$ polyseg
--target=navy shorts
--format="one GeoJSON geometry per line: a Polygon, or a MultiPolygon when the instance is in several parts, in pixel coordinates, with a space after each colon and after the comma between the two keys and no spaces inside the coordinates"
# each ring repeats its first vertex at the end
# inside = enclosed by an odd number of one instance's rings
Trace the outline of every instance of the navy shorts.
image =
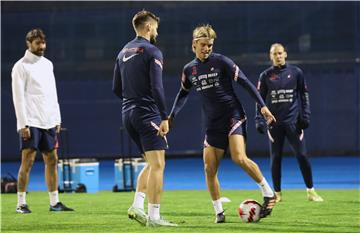
{"type": "Polygon", "coordinates": [[[218,123],[218,125],[214,125],[214,127],[209,127],[206,129],[206,133],[204,143],[204,148],[210,146],[218,148],[225,150],[227,149],[229,142],[229,136],[234,135],[243,135],[246,140],[247,127],[246,120],[246,118],[239,119],[241,118],[237,117],[232,117],[229,119],[225,119],[224,123],[223,123],[220,128],[218,123]]]}
{"type": "Polygon", "coordinates": [[[30,138],[26,140],[25,140],[20,136],[20,150],[31,148],[42,151],[50,151],[58,148],[58,140],[55,127],[50,129],[42,129],[34,127],[29,127],[30,131],[30,138]]]}
{"type": "Polygon", "coordinates": [[[139,108],[134,108],[122,113],[123,124],[132,139],[138,147],[141,153],[148,151],[157,150],[163,150],[168,149],[168,146],[166,137],[162,137],[157,135],[157,134],[161,120],[159,113],[154,112],[150,112],[146,110],[139,108]]]}

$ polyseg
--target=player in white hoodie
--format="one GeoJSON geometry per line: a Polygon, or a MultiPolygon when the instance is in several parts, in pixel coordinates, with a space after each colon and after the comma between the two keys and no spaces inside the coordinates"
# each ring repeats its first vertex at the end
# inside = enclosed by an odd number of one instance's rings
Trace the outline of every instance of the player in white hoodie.
{"type": "Polygon", "coordinates": [[[73,209],[67,207],[60,202],[57,187],[58,187],[57,164],[57,149],[58,145],[57,136],[60,130],[61,119],[54,74],[52,62],[43,56],[46,46],[45,35],[41,29],[33,29],[27,33],[26,38],[27,49],[24,56],[15,64],[12,70],[12,83],[13,99],[17,121],[17,130],[20,135],[20,146],[22,157],[21,164],[18,175],[18,202],[16,212],[21,213],[32,213],[26,203],[26,193],[29,179],[29,175],[38,150],[42,153],[45,164],[45,177],[48,188],[50,199],[50,211],[73,211],[73,209]]]}

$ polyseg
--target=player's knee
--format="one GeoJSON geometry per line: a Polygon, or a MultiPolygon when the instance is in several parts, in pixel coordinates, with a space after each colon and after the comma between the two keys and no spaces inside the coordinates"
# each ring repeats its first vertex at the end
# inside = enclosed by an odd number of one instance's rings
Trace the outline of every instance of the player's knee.
{"type": "Polygon", "coordinates": [[[57,159],[55,157],[54,159],[50,159],[46,161],[46,164],[47,166],[56,167],[57,163],[57,159]]]}
{"type": "Polygon", "coordinates": [[[23,163],[21,167],[25,170],[23,171],[30,172],[31,169],[35,160],[35,158],[31,158],[27,159],[28,160],[21,162],[23,163]]]}
{"type": "Polygon", "coordinates": [[[280,160],[282,156],[281,155],[280,153],[272,153],[271,156],[272,160],[280,160]]]}
{"type": "Polygon", "coordinates": [[[34,160],[30,161],[30,160],[25,161],[27,162],[22,162],[21,167],[20,165],[19,175],[28,175],[30,173],[34,160]]]}
{"type": "Polygon", "coordinates": [[[240,157],[233,158],[233,161],[237,164],[242,167],[246,167],[248,160],[247,158],[243,156],[238,156],[240,157]]]}
{"type": "Polygon", "coordinates": [[[301,163],[309,163],[309,161],[306,155],[304,154],[297,154],[296,156],[298,161],[301,163]]]}
{"type": "Polygon", "coordinates": [[[48,152],[44,154],[43,155],[44,161],[47,166],[52,166],[52,167],[57,165],[58,159],[57,155],[55,151],[55,150],[48,152]]]}
{"type": "Polygon", "coordinates": [[[159,161],[159,160],[154,162],[150,164],[149,163],[150,169],[155,170],[164,170],[165,168],[165,161],[159,161]]]}
{"type": "Polygon", "coordinates": [[[217,172],[217,170],[216,166],[212,166],[208,164],[205,164],[204,167],[204,171],[205,169],[206,176],[211,177],[215,177],[217,172]]]}

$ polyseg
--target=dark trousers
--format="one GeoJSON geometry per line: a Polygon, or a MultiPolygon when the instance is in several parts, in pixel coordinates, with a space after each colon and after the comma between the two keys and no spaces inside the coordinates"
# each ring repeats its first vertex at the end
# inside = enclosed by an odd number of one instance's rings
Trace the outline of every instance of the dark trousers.
{"type": "Polygon", "coordinates": [[[291,146],[294,151],[302,174],[305,184],[307,188],[312,188],[313,186],[312,171],[311,166],[307,157],[306,156],[306,148],[304,135],[303,130],[299,129],[295,124],[275,124],[268,132],[271,155],[271,168],[273,184],[274,189],[277,193],[281,191],[281,171],[282,157],[285,138],[287,138],[291,146]]]}

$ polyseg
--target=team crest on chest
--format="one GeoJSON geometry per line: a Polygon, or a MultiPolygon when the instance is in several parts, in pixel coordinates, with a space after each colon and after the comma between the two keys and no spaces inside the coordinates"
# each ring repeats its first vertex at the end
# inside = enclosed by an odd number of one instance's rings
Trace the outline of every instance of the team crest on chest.
{"type": "Polygon", "coordinates": [[[193,66],[192,69],[192,75],[195,76],[197,75],[197,71],[196,66],[193,66]]]}
{"type": "Polygon", "coordinates": [[[271,82],[272,81],[275,81],[279,79],[277,75],[273,73],[272,73],[270,77],[271,82]]]}

